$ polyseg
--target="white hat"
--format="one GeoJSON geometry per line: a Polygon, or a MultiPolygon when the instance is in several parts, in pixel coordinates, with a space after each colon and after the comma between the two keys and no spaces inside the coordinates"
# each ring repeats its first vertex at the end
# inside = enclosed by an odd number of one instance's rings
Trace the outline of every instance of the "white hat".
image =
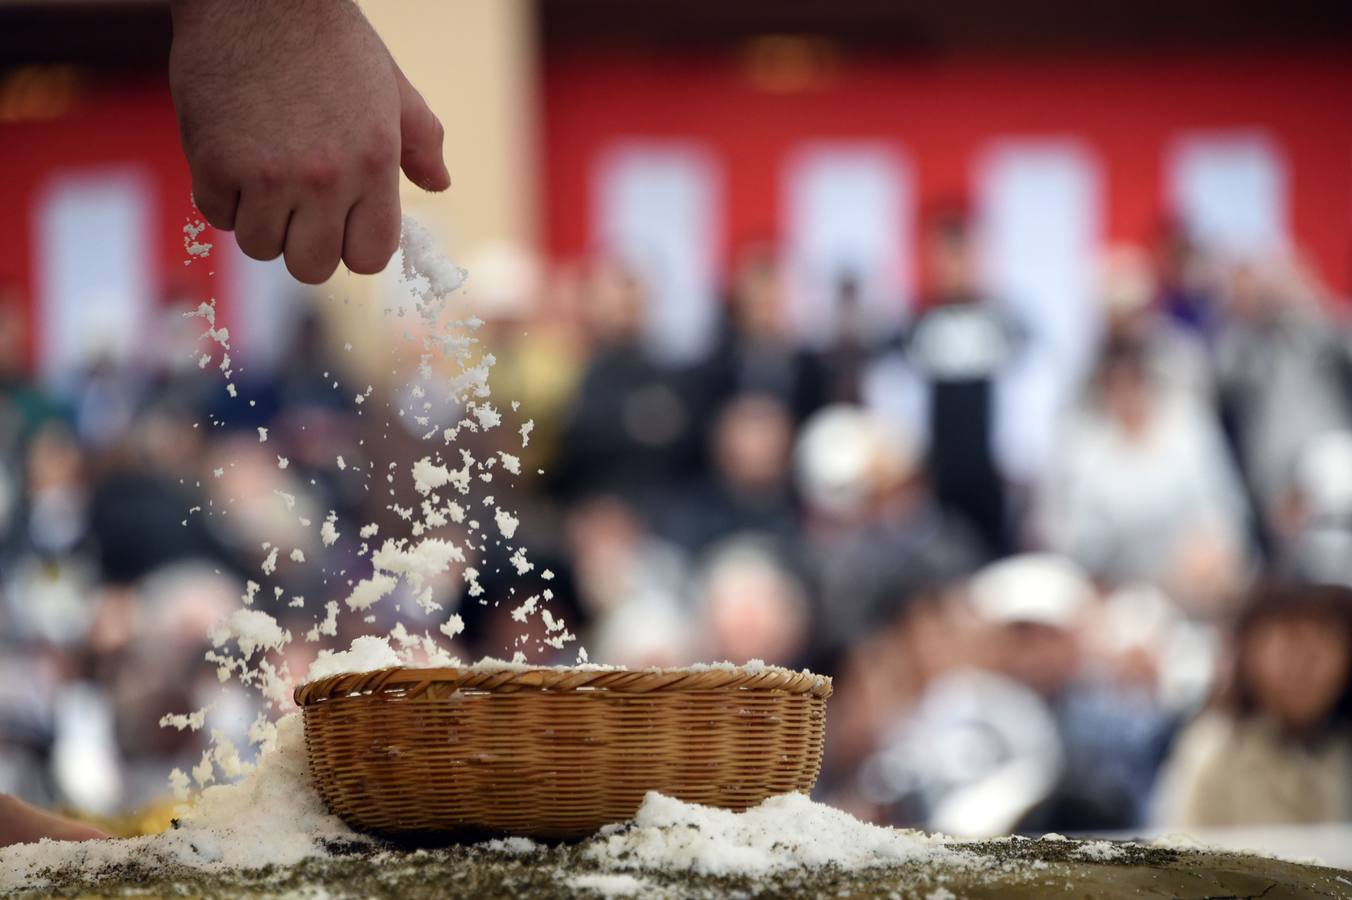
{"type": "Polygon", "coordinates": [[[817,411],[802,426],[795,450],[795,466],[799,488],[810,505],[836,515],[847,515],[857,510],[869,497],[880,478],[903,479],[919,466],[923,451],[916,439],[901,428],[882,421],[876,414],[859,405],[835,404],[817,411]]]}
{"type": "Polygon", "coordinates": [[[1332,431],[1316,436],[1305,443],[1298,457],[1295,474],[1296,484],[1309,505],[1311,514],[1318,516],[1340,516],[1352,514],[1352,431],[1332,431]]]}
{"type": "Polygon", "coordinates": [[[973,604],[981,618],[994,623],[1033,623],[1065,628],[1072,626],[1094,594],[1093,584],[1071,560],[1052,554],[1023,554],[988,565],[973,576],[969,588],[973,604]]]}

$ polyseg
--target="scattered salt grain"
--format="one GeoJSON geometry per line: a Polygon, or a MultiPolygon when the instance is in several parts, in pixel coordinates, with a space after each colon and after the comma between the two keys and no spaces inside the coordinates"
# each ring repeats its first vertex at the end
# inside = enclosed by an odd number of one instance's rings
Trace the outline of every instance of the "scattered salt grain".
{"type": "Polygon", "coordinates": [[[423,457],[414,464],[411,471],[416,490],[421,494],[427,495],[437,488],[445,485],[451,481],[451,475],[446,466],[433,463],[430,457],[423,457]]]}
{"type": "Polygon", "coordinates": [[[498,451],[498,456],[502,459],[503,468],[512,474],[517,475],[521,474],[521,465],[519,457],[502,451],[498,451]]]}
{"type": "Polygon", "coordinates": [[[405,215],[402,220],[402,230],[400,243],[403,259],[403,273],[405,280],[418,290],[425,303],[442,298],[454,291],[464,283],[467,274],[465,270],[451,263],[439,250],[431,233],[412,217],[405,215]]]}
{"type": "Polygon", "coordinates": [[[448,637],[453,638],[462,633],[465,629],[465,625],[462,617],[458,614],[453,614],[446,622],[439,626],[439,630],[448,637]]]}
{"type": "Polygon", "coordinates": [[[186,266],[196,259],[204,258],[209,255],[214,245],[209,242],[198,241],[198,237],[206,228],[206,222],[199,220],[195,222],[190,221],[183,226],[184,242],[184,249],[189,258],[183,262],[186,266]]]}
{"type": "Polygon", "coordinates": [[[238,609],[216,624],[209,632],[209,637],[213,645],[219,648],[234,640],[246,660],[258,650],[280,651],[291,639],[290,632],[282,628],[272,616],[262,611],[251,609],[238,609]]]}
{"type": "Polygon", "coordinates": [[[1073,853],[1076,857],[1097,861],[1112,861],[1120,858],[1126,853],[1120,845],[1104,840],[1085,842],[1077,846],[1073,853]]]}
{"type": "Polygon", "coordinates": [[[324,547],[334,546],[340,535],[336,528],[337,515],[336,511],[331,511],[321,525],[320,530],[321,541],[324,547]]]}
{"type": "Polygon", "coordinates": [[[523,837],[512,836],[489,840],[478,845],[480,848],[494,852],[504,853],[517,856],[535,853],[541,850],[543,846],[530,839],[523,837]]]}
{"type": "Polygon", "coordinates": [[[381,573],[375,573],[370,577],[358,582],[346,599],[347,606],[354,610],[360,610],[368,608],[385,596],[393,592],[398,585],[397,578],[381,573]]]}
{"type": "Polygon", "coordinates": [[[258,434],[260,443],[267,441],[268,435],[268,428],[259,426],[257,429],[258,434]]]}
{"type": "Polygon", "coordinates": [[[570,877],[566,882],[567,886],[579,890],[589,891],[606,898],[635,896],[652,892],[653,885],[632,875],[621,873],[591,873],[570,877]]]}
{"type": "Polygon", "coordinates": [[[499,508],[495,512],[495,519],[498,527],[503,536],[509,539],[513,538],[519,524],[519,519],[515,516],[505,510],[499,508]]]}
{"type": "Polygon", "coordinates": [[[203,708],[188,714],[167,714],[159,720],[160,727],[171,727],[179,731],[188,730],[197,731],[203,727],[208,708],[203,708]]]}

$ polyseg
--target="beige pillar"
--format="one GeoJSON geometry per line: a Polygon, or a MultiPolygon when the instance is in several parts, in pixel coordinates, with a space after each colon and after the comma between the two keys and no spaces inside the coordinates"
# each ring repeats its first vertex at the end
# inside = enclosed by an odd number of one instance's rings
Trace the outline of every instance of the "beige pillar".
{"type": "MultiPolygon", "coordinates": [[[[442,194],[430,194],[402,179],[402,206],[436,234],[449,258],[462,264],[474,248],[488,242],[507,241],[529,250],[537,249],[537,209],[536,186],[537,56],[533,3],[528,0],[359,0],[361,7],[412,84],[421,92],[446,129],[444,151],[453,186],[442,194]]],[[[320,303],[333,318],[337,338],[353,343],[355,362],[379,369],[384,358],[370,331],[381,276],[362,278],[341,270],[320,293],[355,301],[349,304],[320,303]]]]}
{"type": "Polygon", "coordinates": [[[536,214],[535,184],[536,54],[532,3],[527,0],[363,0],[362,7],[412,84],[419,89],[446,128],[445,152],[453,183],[446,195],[428,195],[404,181],[404,206],[447,240],[452,255],[462,254],[465,248],[485,240],[506,240],[534,247],[536,214]]]}

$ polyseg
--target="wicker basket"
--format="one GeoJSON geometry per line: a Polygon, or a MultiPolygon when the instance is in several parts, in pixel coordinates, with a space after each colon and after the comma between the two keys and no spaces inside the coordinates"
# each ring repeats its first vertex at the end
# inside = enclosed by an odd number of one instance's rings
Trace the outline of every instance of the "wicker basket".
{"type": "Polygon", "coordinates": [[[777,793],[811,790],[819,771],[823,747],[825,702],[832,689],[828,678],[776,669],[728,669],[651,671],[548,669],[508,672],[394,668],[367,673],[337,675],[300,686],[294,697],[303,710],[308,755],[317,788],[328,807],[355,829],[391,836],[443,833],[491,832],[550,838],[579,837],[634,815],[646,791],[655,790],[692,802],[742,811],[777,793]]]}

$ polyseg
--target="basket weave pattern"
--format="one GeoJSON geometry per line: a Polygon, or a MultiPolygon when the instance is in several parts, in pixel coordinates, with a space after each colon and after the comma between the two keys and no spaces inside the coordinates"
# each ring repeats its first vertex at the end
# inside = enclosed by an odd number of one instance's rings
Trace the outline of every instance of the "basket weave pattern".
{"type": "Polygon", "coordinates": [[[392,668],[374,672],[337,675],[297,687],[294,698],[303,711],[308,758],[318,791],[330,810],[356,829],[393,836],[433,832],[484,831],[553,838],[580,837],[633,816],[646,792],[653,789],[683,800],[740,811],[783,791],[810,791],[820,770],[829,679],[781,670],[718,669],[646,671],[549,669],[509,672],[392,668]]]}

